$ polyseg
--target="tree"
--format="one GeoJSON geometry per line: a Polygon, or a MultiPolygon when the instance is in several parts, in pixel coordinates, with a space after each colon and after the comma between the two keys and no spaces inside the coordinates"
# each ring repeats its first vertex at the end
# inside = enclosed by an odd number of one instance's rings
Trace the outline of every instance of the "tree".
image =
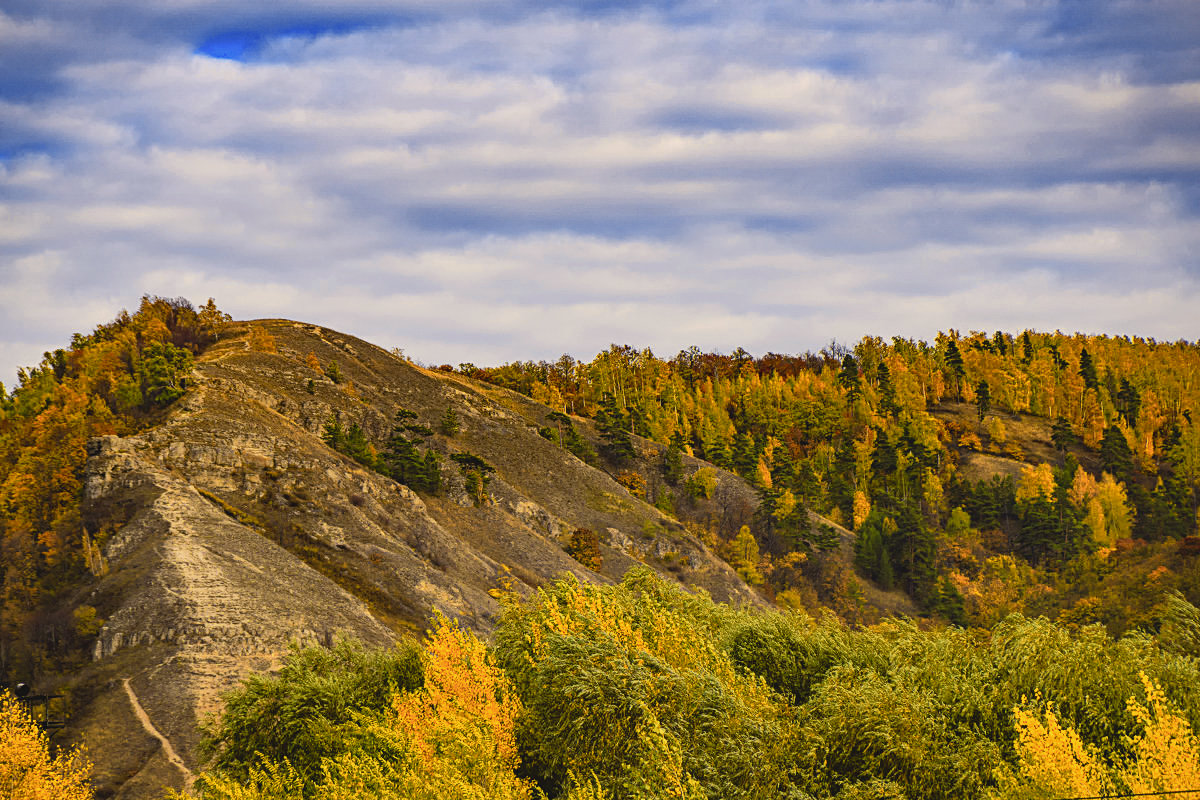
{"type": "Polygon", "coordinates": [[[666,481],[672,485],[677,485],[682,477],[684,470],[682,459],[681,437],[677,434],[671,440],[670,444],[663,453],[661,471],[666,481]]]}
{"type": "Polygon", "coordinates": [[[1099,388],[1099,383],[1096,368],[1092,358],[1087,349],[1081,349],[1080,358],[1079,375],[1083,378],[1086,388],[1096,390],[1099,388]]]}
{"type": "Polygon", "coordinates": [[[442,434],[448,437],[453,437],[460,431],[460,424],[458,416],[453,407],[448,406],[445,411],[439,423],[439,428],[442,434]]]}
{"type": "Polygon", "coordinates": [[[838,382],[845,390],[848,397],[853,398],[857,397],[860,391],[860,383],[859,368],[857,362],[852,354],[847,353],[842,360],[841,370],[838,376],[838,382]]]}
{"type": "Polygon", "coordinates": [[[962,356],[955,340],[952,338],[948,340],[945,356],[945,363],[950,373],[951,380],[956,389],[956,394],[961,400],[961,382],[965,375],[965,368],[962,356]]]}
{"type": "Polygon", "coordinates": [[[626,414],[618,407],[615,396],[607,392],[602,399],[596,417],[596,423],[601,437],[604,441],[603,450],[608,457],[619,463],[631,460],[635,454],[629,431],[629,422],[626,414]]]}
{"type": "Polygon", "coordinates": [[[880,399],[878,408],[883,414],[888,415],[896,413],[899,409],[896,399],[895,389],[891,381],[890,372],[885,362],[881,361],[876,370],[880,399]]]}
{"type": "Polygon", "coordinates": [[[978,418],[981,423],[990,409],[990,388],[987,381],[981,379],[976,386],[976,400],[978,411],[978,418]]]}
{"type": "Polygon", "coordinates": [[[324,426],[321,438],[324,443],[331,448],[339,452],[343,452],[345,441],[345,432],[343,428],[339,417],[335,413],[324,426]]]}
{"type": "Polygon", "coordinates": [[[936,548],[933,534],[923,523],[914,503],[901,504],[895,531],[888,540],[890,562],[898,577],[903,580],[906,590],[920,603],[927,603],[933,599],[936,575],[935,562],[936,548]]]}
{"type": "Polygon", "coordinates": [[[731,562],[743,580],[752,585],[761,585],[764,581],[763,577],[758,568],[760,556],[758,543],[747,525],[743,525],[730,545],[731,555],[731,562]]]}
{"type": "Polygon", "coordinates": [[[876,427],[874,449],[872,455],[872,471],[875,477],[884,488],[891,486],[892,478],[898,466],[898,459],[896,449],[891,442],[886,432],[881,428],[876,427]]]}
{"type": "Polygon", "coordinates": [[[347,430],[344,438],[342,451],[356,461],[364,466],[373,467],[375,463],[375,454],[362,429],[357,422],[353,422],[347,430]]]}
{"type": "Polygon", "coordinates": [[[277,353],[277,344],[274,336],[263,325],[252,325],[249,332],[248,339],[249,346],[252,351],[268,353],[277,353]]]}
{"type": "Polygon", "coordinates": [[[889,555],[887,537],[884,524],[885,517],[880,511],[872,511],[864,521],[855,540],[855,566],[881,586],[885,590],[893,589],[895,578],[889,555]]]}
{"type": "Polygon", "coordinates": [[[1141,401],[1139,392],[1126,378],[1122,378],[1120,386],[1115,398],[1118,413],[1125,418],[1127,424],[1131,427],[1136,427],[1141,401]]]}
{"type": "Polygon", "coordinates": [[[81,748],[63,752],[52,758],[47,738],[20,702],[4,691],[0,696],[0,790],[5,798],[16,800],[91,800],[93,793],[88,779],[92,766],[81,748]]]}
{"type": "Polygon", "coordinates": [[[566,549],[569,555],[585,567],[597,572],[601,569],[603,561],[600,546],[599,536],[592,529],[579,528],[572,532],[566,549]]]}
{"type": "Polygon", "coordinates": [[[1051,439],[1055,449],[1062,453],[1066,453],[1070,446],[1079,442],[1079,438],[1072,427],[1070,423],[1065,417],[1059,416],[1055,421],[1052,427],[1051,439]]]}
{"type": "Polygon", "coordinates": [[[1127,440],[1122,430],[1117,425],[1106,427],[1100,443],[1100,457],[1106,471],[1110,473],[1119,480],[1127,482],[1133,477],[1133,456],[1127,440]]]}

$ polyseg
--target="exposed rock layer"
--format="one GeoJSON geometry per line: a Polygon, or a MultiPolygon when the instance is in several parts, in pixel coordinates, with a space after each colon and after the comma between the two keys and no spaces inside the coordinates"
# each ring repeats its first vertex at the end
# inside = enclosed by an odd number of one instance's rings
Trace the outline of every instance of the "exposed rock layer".
{"type": "MultiPolygon", "coordinates": [[[[277,353],[254,352],[235,331],[199,359],[191,390],[160,426],[130,438],[106,437],[92,442],[85,484],[88,517],[103,539],[110,572],[97,582],[88,599],[108,620],[95,645],[97,664],[91,702],[77,717],[77,732],[91,747],[103,793],[130,798],[156,795],[164,783],[182,787],[186,774],[155,738],[146,739],[146,722],[170,742],[186,770],[197,768],[197,720],[219,707],[219,695],[248,672],[276,666],[291,642],[325,643],[344,635],[381,645],[421,630],[435,609],[486,635],[494,623],[497,603],[491,592],[503,585],[526,591],[568,572],[590,581],[614,580],[639,561],[725,601],[760,602],[738,576],[676,522],[628,492],[602,470],[587,465],[536,432],[550,410],[518,395],[444,373],[423,370],[366,342],[309,325],[271,319],[259,322],[275,337],[277,353]],[[432,429],[448,407],[457,413],[462,429],[454,436],[430,435],[427,446],[442,454],[472,453],[496,467],[483,504],[472,498],[456,465],[443,460],[443,493],[425,497],[328,449],[318,435],[331,416],[359,423],[376,444],[385,441],[398,408],[407,408],[432,429]],[[578,527],[600,533],[603,568],[594,573],[567,555],[562,545],[578,527]],[[342,380],[336,384],[323,374],[335,361],[342,380]],[[325,369],[308,367],[309,352],[325,369]]],[[[653,444],[638,444],[653,457],[653,444]]]]}

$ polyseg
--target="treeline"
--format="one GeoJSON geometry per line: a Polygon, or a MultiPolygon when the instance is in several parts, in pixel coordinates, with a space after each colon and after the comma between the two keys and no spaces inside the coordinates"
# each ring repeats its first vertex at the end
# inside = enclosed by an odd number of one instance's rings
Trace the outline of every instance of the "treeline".
{"type": "Polygon", "coordinates": [[[895,621],[854,631],[833,619],[733,609],[687,593],[642,568],[616,586],[589,586],[563,580],[525,599],[507,594],[492,647],[443,619],[421,648],[406,644],[378,653],[344,643],[331,650],[294,650],[277,677],[251,677],[227,699],[224,715],[206,730],[209,769],[195,787],[204,800],[347,798],[634,798],[1025,798],[1200,790],[1200,638],[1200,611],[1174,596],[1158,638],[1137,634],[1114,640],[1097,625],[1076,631],[1015,615],[988,630],[926,630],[895,621]]]}
{"type": "MultiPolygon", "coordinates": [[[[769,576],[770,560],[812,550],[818,539],[808,524],[808,507],[860,532],[859,565],[885,585],[901,585],[923,604],[958,618],[959,590],[939,563],[947,530],[1000,532],[988,538],[994,549],[1053,570],[1123,540],[1172,541],[1196,534],[1200,471],[1200,345],[1135,338],[1036,333],[960,335],[953,330],[932,342],[866,337],[852,349],[833,343],[818,354],[754,357],[740,349],[727,356],[689,349],[666,361],[645,350],[614,346],[586,363],[565,356],[553,363],[519,362],[489,369],[460,364],[462,372],[522,392],[556,410],[559,422],[549,428],[564,436],[573,430],[566,412],[594,419],[607,445],[605,455],[618,466],[628,452],[620,437],[637,434],[739,473],[760,491],[760,505],[751,527],[769,576]],[[977,451],[1017,460],[1027,459],[1019,438],[1008,434],[1005,421],[1011,413],[1044,417],[1060,459],[1019,480],[970,481],[959,468],[963,452],[977,451]],[[977,422],[941,418],[935,413],[956,402],[974,405],[977,422]]],[[[670,508],[671,498],[650,497],[661,508],[670,508]]]]}
{"type": "Polygon", "coordinates": [[[69,348],[47,352],[38,366],[18,371],[18,385],[9,393],[0,384],[0,613],[0,682],[31,677],[72,655],[81,638],[96,632],[95,610],[77,609],[74,616],[46,612],[57,596],[77,585],[89,570],[98,574],[105,569],[100,550],[106,531],[89,531],[79,508],[87,439],[99,435],[132,433],[154,423],[160,412],[186,392],[194,357],[215,340],[228,316],[219,311],[211,299],[198,310],[185,300],[145,296],[136,313],[122,312],[113,322],[98,326],[90,335],[75,334],[69,348]]]}

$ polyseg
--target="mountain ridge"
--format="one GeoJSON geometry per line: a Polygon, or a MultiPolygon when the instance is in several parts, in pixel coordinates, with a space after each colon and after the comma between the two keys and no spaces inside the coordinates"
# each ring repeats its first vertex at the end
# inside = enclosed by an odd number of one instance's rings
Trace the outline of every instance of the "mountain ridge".
{"type": "MultiPolygon", "coordinates": [[[[106,622],[96,638],[90,690],[71,736],[88,744],[98,765],[101,796],[143,797],[148,786],[181,786],[199,761],[197,722],[219,707],[220,695],[248,673],[275,667],[291,642],[327,644],[343,635],[381,646],[421,631],[435,612],[486,635],[498,608],[490,592],[504,585],[524,593],[567,573],[589,582],[610,582],[642,562],[662,575],[737,604],[765,603],[733,571],[675,521],[537,432],[538,417],[550,410],[514,393],[415,366],[371,344],[327,329],[281,319],[229,325],[218,342],[197,358],[188,391],[156,426],[127,437],[105,436],[90,441],[85,477],[84,515],[107,563],[107,572],[80,600],[97,608],[106,622]],[[422,495],[328,448],[319,435],[330,417],[356,421],[373,441],[385,440],[390,416],[403,407],[430,424],[448,407],[456,409],[462,428],[453,436],[432,434],[427,445],[444,456],[465,452],[483,458],[496,470],[482,503],[471,497],[453,461],[442,461],[443,491],[422,495]],[[108,717],[128,691],[138,698],[143,712],[180,755],[176,764],[149,741],[140,760],[114,751],[124,739],[145,740],[145,726],[132,714],[108,717]],[[564,550],[565,539],[580,527],[597,531],[603,560],[598,573],[579,563],[564,550]],[[338,383],[323,373],[337,370],[338,383]]],[[[656,455],[658,446],[638,440],[639,449],[656,455]]],[[[722,481],[740,485],[742,479],[724,473],[722,481]]]]}

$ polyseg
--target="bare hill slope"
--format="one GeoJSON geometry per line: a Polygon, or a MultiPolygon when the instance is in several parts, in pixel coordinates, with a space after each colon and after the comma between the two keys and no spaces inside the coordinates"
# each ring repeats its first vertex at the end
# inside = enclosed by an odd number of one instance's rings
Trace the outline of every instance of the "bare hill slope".
{"type": "Polygon", "coordinates": [[[505,584],[526,592],[567,572],[589,581],[612,581],[638,562],[736,604],[761,602],[735,573],[674,521],[536,432],[549,410],[518,395],[443,373],[423,370],[369,343],[319,327],[281,320],[253,322],[270,333],[275,353],[250,348],[249,325],[236,327],[199,359],[190,390],[159,427],[128,438],[107,437],[92,442],[86,481],[86,515],[108,561],[108,572],[84,598],[108,620],[97,641],[94,667],[74,687],[82,708],[71,735],[87,742],[100,769],[101,796],[156,797],[163,785],[183,786],[197,762],[197,720],[218,707],[219,694],[248,672],[274,666],[291,641],[325,642],[342,635],[382,644],[420,631],[435,609],[485,634],[491,628],[498,605],[490,592],[505,584]],[[442,493],[422,496],[326,447],[319,434],[331,416],[359,424],[377,446],[385,440],[401,407],[416,413],[418,422],[433,429],[448,407],[454,409],[462,426],[455,436],[429,435],[428,447],[442,454],[442,493]],[[467,490],[462,472],[447,456],[458,452],[478,456],[496,469],[482,501],[467,490]],[[563,546],[578,527],[599,533],[603,562],[595,573],[568,555],[563,546]],[[339,382],[326,376],[336,362],[339,382]]]}

